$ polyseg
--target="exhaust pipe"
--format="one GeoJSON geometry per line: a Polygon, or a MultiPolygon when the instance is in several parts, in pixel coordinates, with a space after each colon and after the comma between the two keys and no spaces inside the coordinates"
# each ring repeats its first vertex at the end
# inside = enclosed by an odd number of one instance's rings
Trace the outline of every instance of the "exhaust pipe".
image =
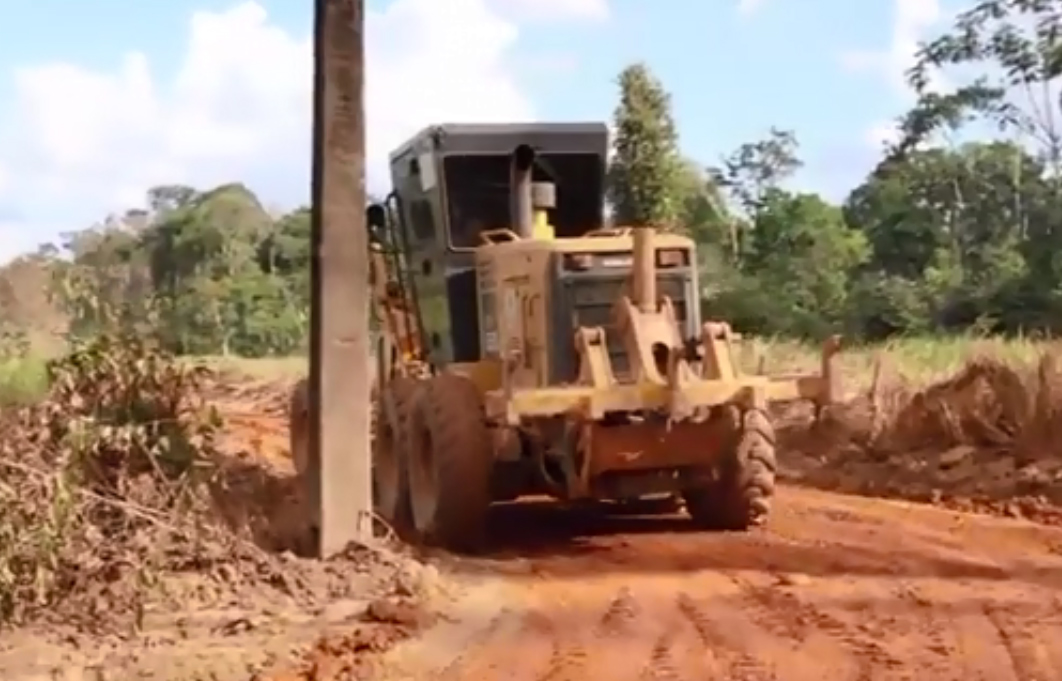
{"type": "Polygon", "coordinates": [[[532,186],[533,164],[537,154],[532,147],[522,143],[513,151],[510,175],[511,196],[510,201],[511,219],[514,230],[521,238],[528,239],[533,238],[534,222],[534,207],[532,186]]]}
{"type": "Polygon", "coordinates": [[[633,228],[633,251],[632,286],[633,302],[640,312],[648,314],[657,312],[657,288],[656,265],[654,238],[654,227],[644,225],[633,228]]]}

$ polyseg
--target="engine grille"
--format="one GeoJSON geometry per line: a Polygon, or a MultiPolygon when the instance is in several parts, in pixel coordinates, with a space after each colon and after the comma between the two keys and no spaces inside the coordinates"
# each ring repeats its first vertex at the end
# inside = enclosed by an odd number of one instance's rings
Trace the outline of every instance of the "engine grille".
{"type": "MultiPolygon", "coordinates": [[[[627,276],[609,277],[573,277],[563,283],[565,305],[559,306],[567,312],[567,324],[557,320],[567,339],[571,339],[577,326],[591,327],[600,326],[605,328],[609,353],[613,369],[619,380],[629,379],[629,360],[620,335],[613,326],[612,311],[614,303],[627,290],[627,276]]],[[[658,281],[658,293],[671,299],[677,319],[685,337],[690,334],[686,295],[687,277],[683,275],[660,277],[658,281]]],[[[574,355],[567,369],[567,380],[573,380],[576,362],[574,355]]],[[[560,351],[560,355],[575,353],[560,351]]],[[[567,340],[567,347],[571,348],[571,341],[567,340]]]]}

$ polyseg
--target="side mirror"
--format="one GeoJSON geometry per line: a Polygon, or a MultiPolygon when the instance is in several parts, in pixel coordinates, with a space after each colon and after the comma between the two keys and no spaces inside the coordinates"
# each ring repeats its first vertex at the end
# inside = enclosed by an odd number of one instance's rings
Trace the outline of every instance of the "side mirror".
{"type": "Polygon", "coordinates": [[[372,231],[378,230],[386,228],[387,222],[387,212],[385,208],[382,204],[370,204],[366,210],[366,217],[367,227],[372,231]]]}

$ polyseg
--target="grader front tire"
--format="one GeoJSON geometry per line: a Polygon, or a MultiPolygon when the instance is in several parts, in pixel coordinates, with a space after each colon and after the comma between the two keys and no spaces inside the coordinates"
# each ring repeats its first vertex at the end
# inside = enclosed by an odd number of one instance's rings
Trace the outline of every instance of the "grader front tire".
{"type": "Polygon", "coordinates": [[[479,391],[471,381],[461,376],[443,374],[431,378],[418,392],[408,425],[408,465],[413,524],[422,541],[456,551],[473,551],[480,547],[484,537],[487,511],[491,501],[491,475],[493,462],[489,432],[479,391]]]}
{"type": "Polygon", "coordinates": [[[717,474],[712,481],[685,492],[684,497],[688,513],[696,524],[707,529],[741,531],[764,524],[768,516],[775,487],[776,466],[775,433],[768,415],[762,409],[750,409],[738,412],[736,407],[728,416],[736,421],[735,437],[720,461],[717,474]]]}

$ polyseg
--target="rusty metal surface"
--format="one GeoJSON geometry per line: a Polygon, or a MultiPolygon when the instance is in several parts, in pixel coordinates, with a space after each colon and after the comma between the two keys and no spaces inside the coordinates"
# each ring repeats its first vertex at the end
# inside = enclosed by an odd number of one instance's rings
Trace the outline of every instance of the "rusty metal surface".
{"type": "Polygon", "coordinates": [[[584,429],[583,440],[588,456],[586,472],[590,478],[606,472],[633,471],[654,468],[672,468],[710,466],[723,448],[727,436],[731,431],[731,424],[718,418],[698,423],[690,421],[672,424],[669,428],[664,423],[605,426],[598,424],[588,424],[584,429]]]}
{"type": "Polygon", "coordinates": [[[647,315],[656,313],[659,302],[657,296],[657,276],[655,264],[656,254],[654,244],[654,228],[646,226],[633,229],[633,258],[632,281],[633,304],[637,307],[640,312],[647,315]]]}
{"type": "Polygon", "coordinates": [[[533,148],[527,145],[520,145],[514,150],[510,164],[511,206],[511,221],[516,233],[522,238],[527,239],[533,237],[534,205],[532,187],[532,179],[535,156],[535,152],[533,148]]]}

